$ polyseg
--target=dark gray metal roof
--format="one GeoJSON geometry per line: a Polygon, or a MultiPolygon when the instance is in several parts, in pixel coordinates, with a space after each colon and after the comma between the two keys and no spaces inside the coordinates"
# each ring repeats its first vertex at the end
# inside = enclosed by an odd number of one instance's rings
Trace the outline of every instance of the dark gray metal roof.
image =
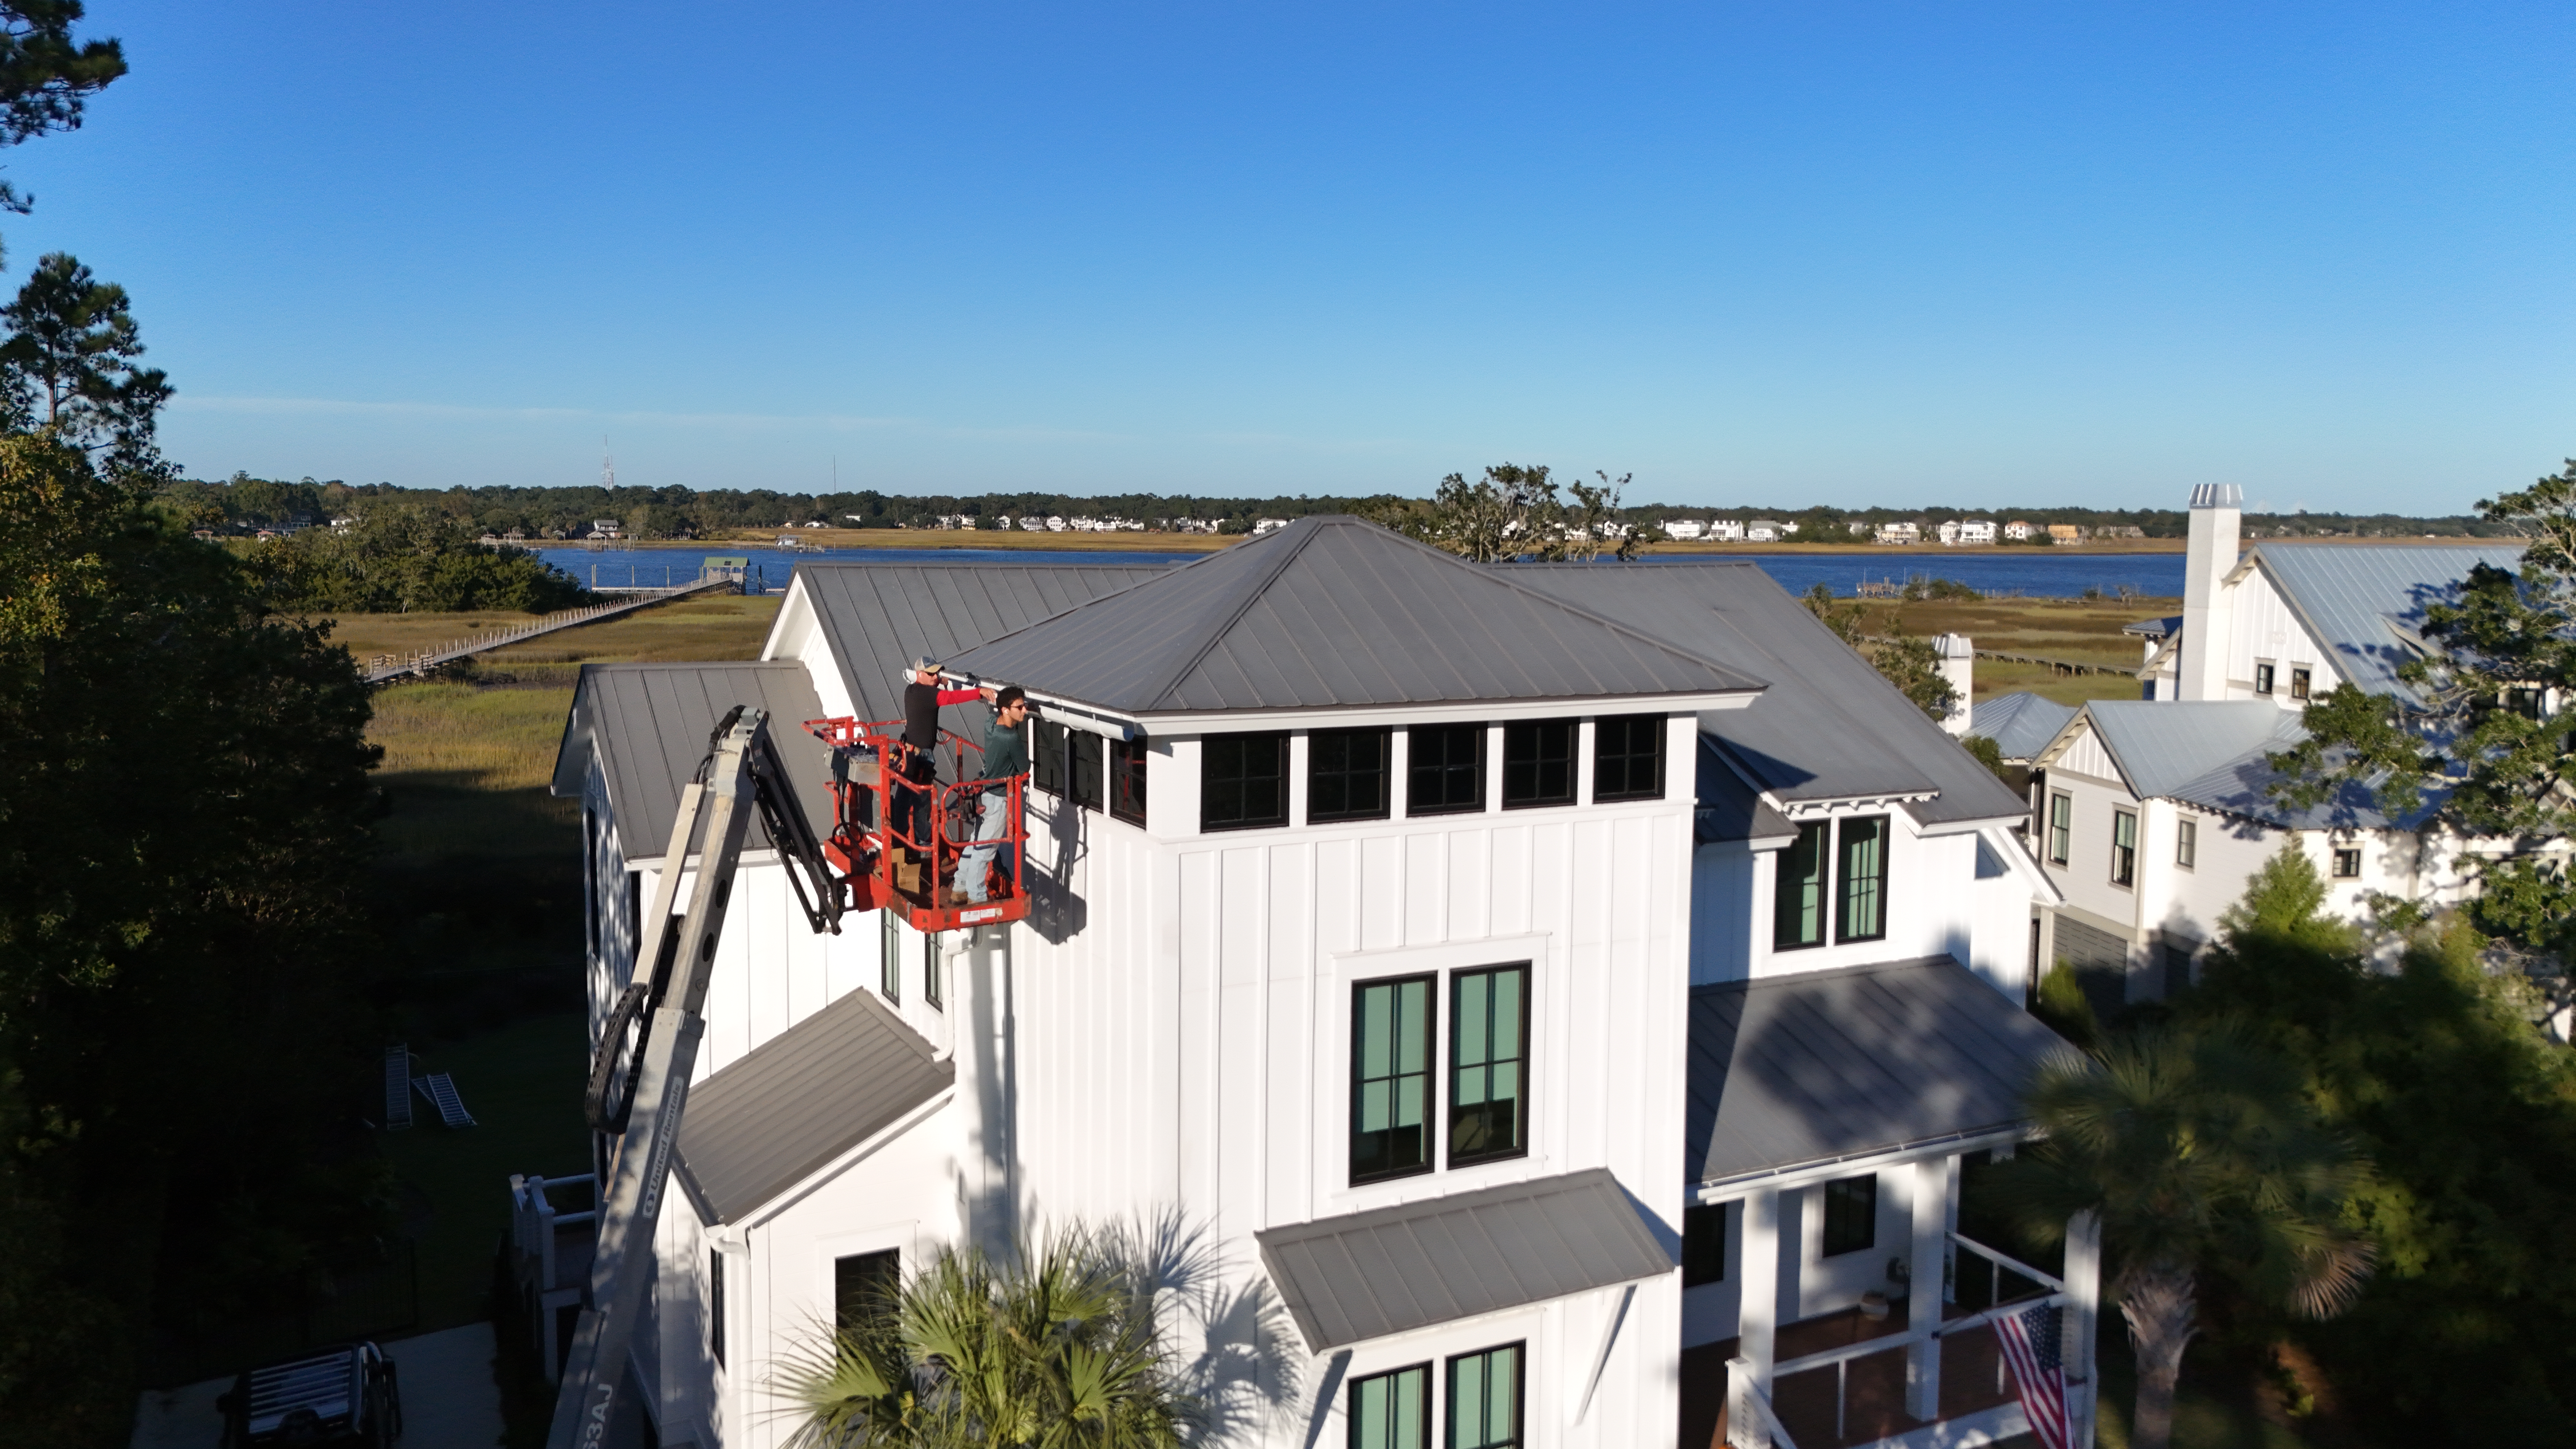
{"type": "Polygon", "coordinates": [[[1312,1352],[1671,1272],[1675,1262],[1611,1172],[1598,1168],[1256,1232],[1264,1265],[1312,1352]]]}
{"type": "Polygon", "coordinates": [[[933,1048],[868,989],[853,990],[693,1087],[677,1143],[677,1168],[696,1203],[720,1222],[736,1221],[946,1090],[954,1082],[954,1063],[936,1060],[933,1048]]]}
{"type": "Polygon", "coordinates": [[[2018,1093],[2036,1063],[2067,1045],[2045,1026],[1947,955],[1875,966],[1831,969],[1697,988],[1691,992],[1686,1169],[1697,1182],[1717,1182],[2014,1125],[2023,1120],[2018,1093]]]}
{"type": "Polygon", "coordinates": [[[2480,562],[2509,571],[2519,570],[2523,547],[2520,543],[2455,546],[2259,543],[2253,549],[2254,558],[2338,670],[2364,690],[2422,703],[2416,692],[2397,678],[2396,667],[2417,653],[2408,637],[2423,625],[2427,603],[2452,599],[2458,586],[2480,562]]]}
{"type": "Polygon", "coordinates": [[[950,664],[1126,714],[1334,708],[1758,691],[1764,681],[1530,587],[1517,577],[1470,563],[1350,516],[1314,516],[960,654],[950,664]]]}
{"type": "MultiPolygon", "coordinates": [[[[629,861],[658,859],[666,849],[681,791],[708,752],[709,736],[722,716],[737,704],[768,709],[771,735],[793,776],[798,800],[818,832],[827,829],[832,816],[828,750],[802,726],[823,711],[803,665],[792,662],[588,664],[581,671],[550,787],[553,795],[578,798],[594,750],[600,757],[621,851],[629,861]]],[[[755,816],[746,839],[755,850],[771,847],[765,831],[755,816]]]]}
{"type": "Polygon", "coordinates": [[[1495,571],[1680,645],[1771,684],[1749,707],[1704,721],[1703,728],[1773,797],[1789,802],[1939,793],[1906,808],[1925,824],[2018,817],[2026,811],[2024,802],[1753,563],[1686,561],[1625,564],[1498,565],[1495,571]]]}
{"type": "Polygon", "coordinates": [[[1703,736],[1697,751],[1695,837],[1698,842],[1749,842],[1760,843],[1795,840],[1796,826],[1769,805],[1729,766],[1715,742],[1703,736]]]}
{"type": "Polygon", "coordinates": [[[974,647],[1170,571],[1169,564],[1083,565],[980,561],[883,563],[860,561],[799,564],[795,576],[808,592],[855,705],[864,718],[885,719],[900,716],[903,675],[915,655],[925,652],[948,661],[974,647]]]}
{"type": "Polygon", "coordinates": [[[1994,740],[2006,761],[2027,761],[2036,757],[2078,712],[2076,707],[2061,704],[2025,691],[1998,696],[1973,705],[1968,733],[1994,740]]]}
{"type": "Polygon", "coordinates": [[[2184,621],[2181,615],[2137,621],[2123,626],[2121,633],[2159,639],[2163,639],[2179,632],[2184,621]]]}

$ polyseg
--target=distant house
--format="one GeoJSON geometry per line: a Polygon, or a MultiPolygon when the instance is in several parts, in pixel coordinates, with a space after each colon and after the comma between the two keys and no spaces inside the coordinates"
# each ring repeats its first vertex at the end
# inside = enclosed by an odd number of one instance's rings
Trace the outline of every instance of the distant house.
{"type": "Polygon", "coordinates": [[[2033,536],[2035,529],[2033,524],[2023,520],[2013,520],[2004,525],[2003,534],[2006,539],[2017,542],[2026,542],[2033,536]]]}
{"type": "Polygon", "coordinates": [[[2081,526],[2068,524],[2052,524],[2047,527],[2052,544],[2059,546],[2073,546],[2081,544],[2085,539],[2087,530],[2081,526]]]}
{"type": "Polygon", "coordinates": [[[1947,520],[1937,526],[1937,535],[1940,543],[1946,546],[1978,545],[1991,544],[1996,541],[1996,525],[1990,520],[1947,520]]]}
{"type": "Polygon", "coordinates": [[[345,530],[355,525],[359,521],[353,516],[341,516],[329,519],[329,526],[335,530],[345,530]]]}
{"type": "Polygon", "coordinates": [[[1745,536],[1745,524],[1739,519],[1718,519],[1708,523],[1706,537],[1716,541],[1741,541],[1745,536]]]}
{"type": "Polygon", "coordinates": [[[2135,539],[2144,537],[2143,529],[2136,525],[2105,525],[2092,528],[2092,536],[2099,538],[2128,538],[2135,539]]]}
{"type": "Polygon", "coordinates": [[[939,529],[952,530],[972,530],[975,525],[975,520],[972,516],[963,514],[937,516],[936,525],[939,529]]]}
{"type": "Polygon", "coordinates": [[[1287,526],[1288,520],[1271,518],[1256,520],[1252,530],[1254,537],[1274,532],[1287,526]]]}
{"type": "Polygon", "coordinates": [[[1667,519],[1662,522],[1661,526],[1666,536],[1676,541],[1692,541],[1702,537],[1707,527],[1702,521],[1690,519],[1667,519]]]}
{"type": "Polygon", "coordinates": [[[1752,519],[1744,524],[1744,539],[1749,542],[1776,542],[1795,530],[1793,526],[1769,519],[1752,519]]]}
{"type": "Polygon", "coordinates": [[[1898,521],[1878,526],[1874,534],[1874,542],[1881,545],[1899,546],[1918,544],[1921,540],[1920,525],[1911,521],[1898,521]]]}
{"type": "Polygon", "coordinates": [[[524,530],[514,527],[501,535],[503,541],[514,544],[526,542],[528,535],[524,530]]]}
{"type": "Polygon", "coordinates": [[[1848,533],[1855,537],[1866,536],[1872,533],[1874,525],[1867,520],[1847,520],[1845,526],[1848,533]]]}

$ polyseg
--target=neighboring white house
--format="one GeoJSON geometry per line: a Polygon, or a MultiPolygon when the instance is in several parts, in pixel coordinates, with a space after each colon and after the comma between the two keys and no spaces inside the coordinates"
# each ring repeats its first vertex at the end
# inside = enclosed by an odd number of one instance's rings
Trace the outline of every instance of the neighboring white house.
{"type": "Polygon", "coordinates": [[[1912,521],[1898,521],[1878,525],[1874,532],[1874,542],[1881,545],[1914,545],[1921,541],[1920,525],[1912,521]]]}
{"type": "Polygon", "coordinates": [[[2024,520],[2013,520],[2006,523],[2003,528],[2003,535],[2006,539],[2017,542],[2027,542],[2034,534],[2034,525],[2024,520]]]}
{"type": "Polygon", "coordinates": [[[1796,526],[1769,519],[1751,519],[1744,524],[1744,540],[1750,542],[1776,542],[1794,532],[1796,526]]]}
{"type": "Polygon", "coordinates": [[[1742,541],[1746,535],[1746,526],[1741,519],[1715,519],[1708,524],[1706,536],[1713,541],[1742,541]]]}
{"type": "MultiPolygon", "coordinates": [[[[1204,1250],[1203,1274],[1167,1299],[1187,1371],[1227,1416],[1223,1443],[1462,1443],[1450,1396],[1465,1374],[1508,1386],[1513,1446],[1707,1445],[1732,1359],[1762,1394],[1810,1350],[1881,1332],[1914,1386],[1891,1434],[1940,1419],[1945,1443],[2019,1432],[1982,1327],[1936,1340],[1923,1301],[1976,1310],[1982,1269],[1953,1251],[1961,1157],[2019,1141],[2018,1082],[2055,1040],[2025,1012],[2035,913],[2060,897],[2017,836],[2025,804],[1751,564],[1474,565],[1350,518],[1314,517],[1178,568],[860,563],[799,566],[760,663],[586,666],[553,785],[583,803],[593,1023],[625,985],[678,792],[725,707],[764,705],[813,816],[830,766],[804,719],[898,714],[902,663],[920,651],[1043,700],[1029,815],[1032,914],[1015,925],[927,940],[885,915],[809,935],[774,856],[755,835],[718,959],[636,1377],[661,1444],[777,1445],[796,1428],[767,1392],[781,1358],[866,1286],[951,1244],[1003,1245],[1048,1220],[1176,1220],[1204,1250]],[[1386,1440],[1350,1421],[1399,1403],[1421,1413],[1386,1440]],[[1900,1300],[1883,1323],[1856,1314],[1865,1292],[1900,1300]]],[[[1801,1444],[1832,1441],[1829,1396],[1782,1404],[1801,1444]]],[[[2071,1363],[2090,1364],[2089,1318],[2077,1313],[2071,1363]]]]}
{"type": "Polygon", "coordinates": [[[1946,546],[1990,545],[1997,541],[1997,525],[1991,520],[1945,520],[1937,525],[1936,532],[1939,542],[1946,546]]]}
{"type": "Polygon", "coordinates": [[[1667,537],[1675,541],[1692,541],[1700,539],[1707,530],[1707,526],[1702,520],[1675,518],[1663,520],[1660,526],[1667,537]]]}

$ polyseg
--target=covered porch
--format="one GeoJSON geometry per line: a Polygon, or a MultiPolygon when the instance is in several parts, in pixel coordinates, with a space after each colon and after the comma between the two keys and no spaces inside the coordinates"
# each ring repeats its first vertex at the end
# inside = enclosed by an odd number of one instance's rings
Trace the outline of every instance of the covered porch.
{"type": "Polygon", "coordinates": [[[2066,1408],[2076,1444],[2088,1446],[2099,1241],[2089,1217],[2069,1224],[2064,1274],[2051,1274],[1959,1233],[1962,1162],[1970,1153],[2009,1156],[2025,1134],[2017,1096],[2032,1067],[2064,1044],[2015,1004],[1947,957],[1698,988],[1692,1002],[1691,1212],[1685,1226],[1685,1304],[1680,1443],[1683,1447],[1970,1446],[2009,1439],[2029,1429],[1992,1322],[2045,1304],[2059,1308],[2048,1345],[2064,1365],[2066,1408]]]}

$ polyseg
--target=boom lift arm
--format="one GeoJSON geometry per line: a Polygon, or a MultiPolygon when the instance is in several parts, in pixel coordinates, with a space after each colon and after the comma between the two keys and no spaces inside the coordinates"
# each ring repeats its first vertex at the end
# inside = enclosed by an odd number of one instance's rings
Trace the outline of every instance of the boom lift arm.
{"type": "Polygon", "coordinates": [[[748,826],[757,810],[814,930],[837,934],[847,898],[798,801],[769,734],[765,710],[736,706],[712,732],[709,754],[682,795],[659,880],[636,948],[637,975],[604,1025],[587,1104],[593,1125],[618,1137],[601,1202],[589,1304],[580,1313],[548,1439],[549,1449],[597,1449],[606,1442],[644,1294],[654,1235],[703,1026],[702,1012],[748,826]],[[691,855],[698,857],[684,916],[674,912],[691,855]]]}

